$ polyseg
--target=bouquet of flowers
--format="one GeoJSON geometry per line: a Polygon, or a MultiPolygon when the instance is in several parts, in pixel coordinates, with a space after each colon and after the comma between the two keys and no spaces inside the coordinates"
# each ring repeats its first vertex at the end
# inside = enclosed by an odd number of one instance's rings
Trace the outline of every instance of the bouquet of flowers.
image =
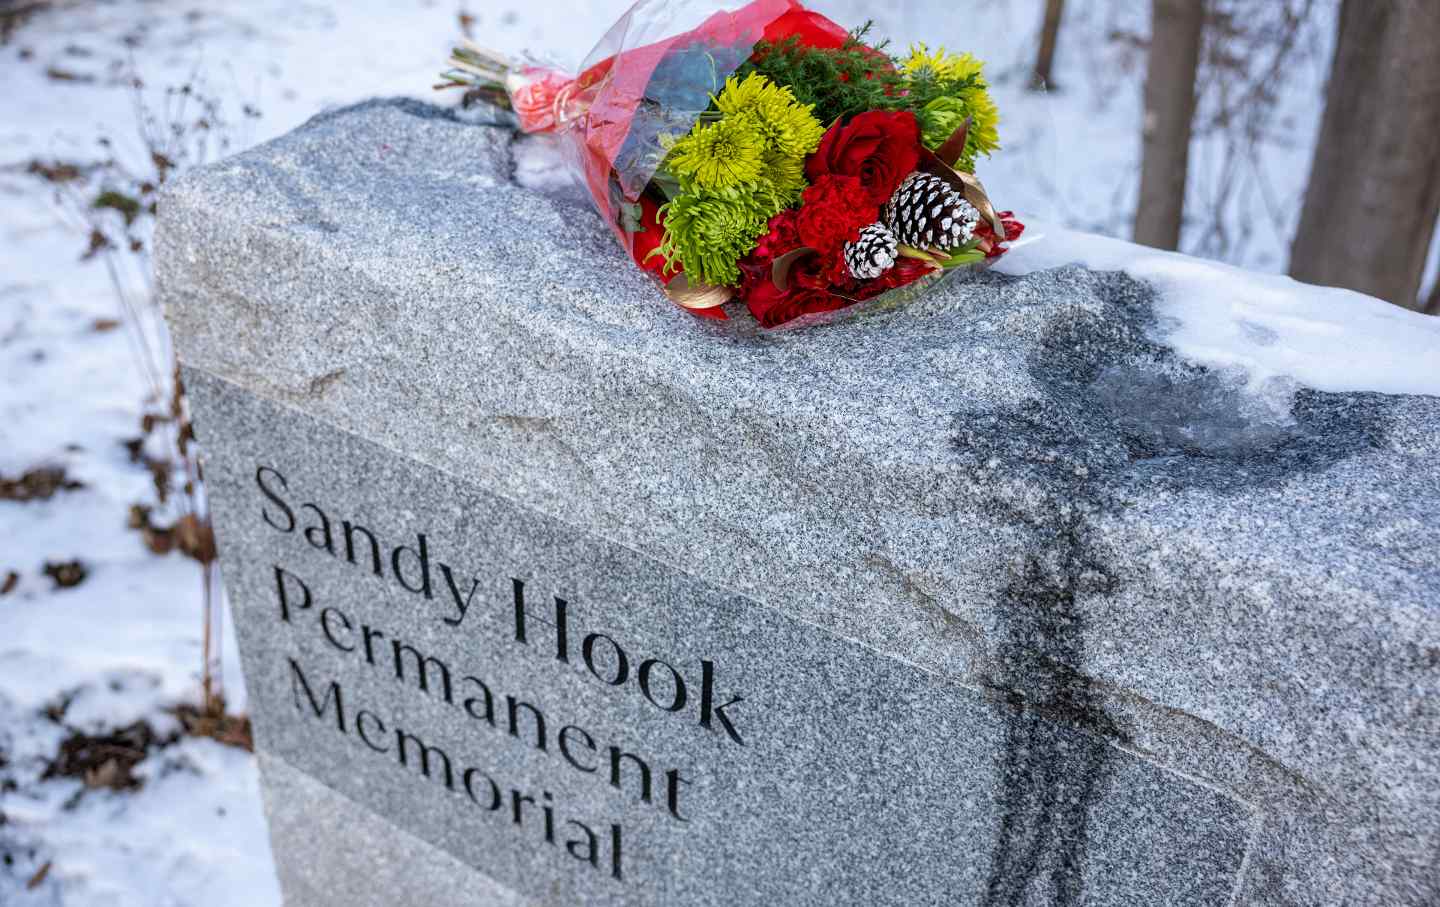
{"type": "Polygon", "coordinates": [[[977,161],[998,149],[997,114],[978,58],[918,45],[899,58],[868,38],[869,26],[850,32],[793,0],[705,3],[692,0],[641,0],[613,27],[576,76],[469,46],[457,48],[443,86],[464,86],[515,114],[523,131],[558,133],[597,207],[637,265],[654,275],[672,301],[703,317],[726,318],[725,304],[738,299],[767,328],[932,285],[946,274],[994,259],[1024,228],[1009,212],[995,210],[974,172],[977,161]]]}

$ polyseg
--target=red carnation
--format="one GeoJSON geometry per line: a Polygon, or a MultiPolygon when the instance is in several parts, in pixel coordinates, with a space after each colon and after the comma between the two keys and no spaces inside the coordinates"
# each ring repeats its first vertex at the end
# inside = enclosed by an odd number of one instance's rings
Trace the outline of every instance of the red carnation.
{"type": "Polygon", "coordinates": [[[772,280],[775,260],[805,246],[799,231],[800,210],[788,209],[774,216],[769,223],[769,232],[758,241],[755,249],[738,264],[744,276],[740,295],[756,319],[765,327],[774,327],[806,314],[832,310],[849,305],[848,301],[829,292],[828,259],[819,252],[811,252],[791,262],[787,272],[787,289],[781,291],[772,280]]]}
{"type": "Polygon", "coordinates": [[[843,175],[858,178],[872,204],[877,207],[888,202],[903,180],[917,169],[920,157],[920,132],[918,122],[912,112],[867,111],[856,116],[844,125],[837,123],[828,130],[815,154],[808,161],[806,171],[810,181],[817,182],[826,175],[843,175]]]}
{"type": "Polygon", "coordinates": [[[861,228],[877,222],[880,208],[870,200],[859,177],[835,174],[820,176],[804,191],[797,221],[798,234],[803,244],[830,255],[840,252],[845,243],[858,239],[861,228]]]}
{"type": "Polygon", "coordinates": [[[798,213],[795,209],[786,209],[773,216],[769,222],[769,231],[757,243],[756,247],[737,263],[742,273],[741,298],[745,297],[757,286],[771,281],[775,260],[802,246],[796,225],[798,213]]]}
{"type": "Polygon", "coordinates": [[[861,228],[877,221],[879,212],[858,176],[825,173],[804,192],[800,209],[782,211],[770,220],[768,231],[739,265],[744,276],[740,296],[763,327],[773,328],[800,317],[840,309],[924,277],[935,269],[929,262],[903,258],[877,279],[862,282],[851,277],[842,252],[846,242],[857,240],[861,228]],[[788,262],[784,291],[772,280],[775,261],[803,247],[812,250],[788,262]]]}
{"type": "Polygon", "coordinates": [[[763,261],[767,268],[778,258],[803,245],[797,224],[799,213],[796,209],[785,209],[773,216],[769,222],[769,230],[757,243],[749,258],[763,261]]]}

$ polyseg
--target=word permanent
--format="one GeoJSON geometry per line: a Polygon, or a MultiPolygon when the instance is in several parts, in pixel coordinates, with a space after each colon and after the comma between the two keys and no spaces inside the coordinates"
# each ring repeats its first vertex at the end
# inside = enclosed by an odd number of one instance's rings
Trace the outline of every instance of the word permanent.
{"type": "MultiPolygon", "coordinates": [[[[514,629],[513,642],[529,646],[541,646],[540,633],[553,640],[554,657],[558,662],[582,666],[594,680],[612,689],[630,689],[640,694],[650,705],[666,713],[690,717],[706,730],[724,734],[726,740],[745,745],[735,713],[745,697],[719,694],[715,661],[701,658],[697,677],[658,657],[637,658],[611,635],[601,632],[583,632],[572,624],[571,603],[557,595],[553,597],[553,612],[527,605],[525,582],[511,576],[506,583],[514,629]]],[[[292,502],[289,480],[275,468],[263,466],[256,469],[255,483],[272,506],[261,506],[263,522],[283,534],[299,533],[313,549],[389,579],[408,592],[435,600],[437,572],[454,613],[443,618],[446,627],[462,627],[482,586],[481,579],[458,574],[454,567],[431,557],[427,534],[417,532],[415,545],[383,545],[374,530],[347,519],[334,520],[316,501],[292,502]]]]}
{"type": "MultiPolygon", "coordinates": [[[[557,757],[576,772],[608,779],[609,786],[647,804],[663,799],[665,809],[676,821],[689,822],[680,810],[681,786],[692,783],[678,768],[655,771],[655,760],[617,745],[602,746],[595,734],[578,724],[557,722],[554,711],[533,697],[524,698],[498,690],[496,686],[392,634],[358,621],[337,606],[318,607],[308,584],[291,572],[278,566],[274,568],[276,595],[281,621],[292,624],[301,614],[314,615],[317,631],[330,647],[392,677],[397,682],[440,701],[465,716],[467,726],[503,733],[543,754],[557,757]]],[[[381,751],[367,735],[360,714],[353,720],[362,741],[374,751],[381,751]]],[[[344,733],[343,708],[339,709],[339,728],[344,733]]],[[[297,710],[302,705],[297,687],[294,697],[297,710]]],[[[405,765],[404,748],[399,747],[401,765],[405,765]]],[[[292,669],[304,684],[299,665],[292,669]]],[[[337,691],[336,703],[344,701],[337,691]]],[[[450,778],[448,757],[446,779],[450,778]]]]}

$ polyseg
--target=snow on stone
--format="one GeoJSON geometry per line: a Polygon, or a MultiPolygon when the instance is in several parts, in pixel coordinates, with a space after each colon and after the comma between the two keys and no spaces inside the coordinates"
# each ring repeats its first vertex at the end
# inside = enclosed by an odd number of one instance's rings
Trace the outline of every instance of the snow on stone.
{"type": "Polygon", "coordinates": [[[1440,395],[1440,317],[1422,315],[1353,291],[1305,285],[1284,276],[1263,274],[1043,224],[1031,224],[1031,232],[998,266],[1011,274],[1076,262],[1100,270],[1121,270],[1157,288],[1157,339],[1172,347],[1183,359],[1222,370],[1242,370],[1253,389],[1280,378],[1317,390],[1440,395]]]}

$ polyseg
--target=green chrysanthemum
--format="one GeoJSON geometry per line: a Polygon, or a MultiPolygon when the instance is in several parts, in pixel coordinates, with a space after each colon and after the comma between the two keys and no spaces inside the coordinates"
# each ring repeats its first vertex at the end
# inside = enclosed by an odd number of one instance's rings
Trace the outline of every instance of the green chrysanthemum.
{"type": "Polygon", "coordinates": [[[753,182],[762,177],[765,140],[750,123],[738,118],[726,118],[708,125],[699,125],[690,133],[676,142],[670,150],[667,166],[678,177],[684,190],[722,190],[753,182]]]}
{"type": "Polygon", "coordinates": [[[734,286],[741,277],[737,262],[752,250],[768,228],[768,219],[778,208],[767,186],[734,187],[724,192],[682,194],[661,209],[667,235],[659,251],[666,258],[670,271],[677,262],[690,278],[693,285],[696,280],[715,286],[734,286]]]}
{"type": "Polygon", "coordinates": [[[738,119],[749,123],[764,140],[768,150],[792,157],[805,157],[817,148],[824,134],[824,127],[812,114],[812,107],[798,104],[792,92],[757,73],[750,73],[743,81],[731,76],[714,103],[725,119],[738,119]]]}
{"type": "Polygon", "coordinates": [[[963,92],[959,95],[938,98],[928,104],[917,113],[922,130],[924,144],[931,149],[940,148],[963,123],[967,116],[972,119],[964,151],[958,164],[961,170],[973,171],[976,158],[981,155],[987,156],[999,147],[998,128],[998,109],[989,95],[982,87],[963,92]]]}
{"type": "Polygon", "coordinates": [[[797,103],[791,91],[754,72],[743,79],[731,76],[714,102],[716,113],[708,114],[689,134],[670,145],[664,166],[677,183],[679,191],[663,209],[666,236],[658,252],[665,257],[668,273],[681,266],[692,281],[726,287],[740,282],[739,260],[752,251],[774,214],[798,202],[805,188],[804,159],[819,146],[825,130],[808,107],[797,103]]]}

